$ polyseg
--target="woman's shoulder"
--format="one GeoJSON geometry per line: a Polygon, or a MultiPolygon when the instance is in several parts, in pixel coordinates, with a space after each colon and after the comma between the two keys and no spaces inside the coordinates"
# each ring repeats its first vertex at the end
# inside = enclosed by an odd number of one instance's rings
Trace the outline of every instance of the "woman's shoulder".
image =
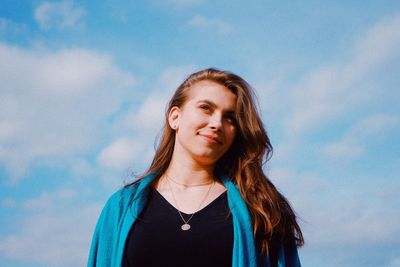
{"type": "Polygon", "coordinates": [[[121,188],[120,188],[113,193],[111,195],[107,200],[106,203],[103,208],[103,212],[112,213],[117,211],[121,212],[128,207],[129,203],[132,201],[133,197],[135,194],[140,183],[140,181],[136,181],[132,183],[127,185],[126,185],[121,188]]]}
{"type": "Polygon", "coordinates": [[[107,203],[112,205],[119,204],[117,205],[122,205],[126,204],[131,201],[133,196],[135,195],[140,184],[140,179],[136,181],[131,183],[123,186],[124,187],[120,188],[111,195],[108,200],[107,203]]]}
{"type": "Polygon", "coordinates": [[[110,196],[105,205],[102,212],[102,217],[117,218],[119,219],[125,212],[128,209],[135,203],[140,206],[140,202],[145,201],[146,194],[142,194],[145,190],[152,180],[153,176],[149,175],[149,176],[144,177],[137,180],[136,181],[126,185],[119,189],[110,196]]]}

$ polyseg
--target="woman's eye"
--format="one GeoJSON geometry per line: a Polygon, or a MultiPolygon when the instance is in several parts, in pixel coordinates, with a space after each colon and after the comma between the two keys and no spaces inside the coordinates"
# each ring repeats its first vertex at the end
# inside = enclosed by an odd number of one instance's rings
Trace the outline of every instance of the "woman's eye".
{"type": "Polygon", "coordinates": [[[201,105],[200,108],[204,110],[209,111],[210,110],[210,106],[206,105],[201,105]]]}
{"type": "Polygon", "coordinates": [[[226,119],[229,123],[234,124],[236,123],[236,119],[233,117],[226,117],[226,119]]]}

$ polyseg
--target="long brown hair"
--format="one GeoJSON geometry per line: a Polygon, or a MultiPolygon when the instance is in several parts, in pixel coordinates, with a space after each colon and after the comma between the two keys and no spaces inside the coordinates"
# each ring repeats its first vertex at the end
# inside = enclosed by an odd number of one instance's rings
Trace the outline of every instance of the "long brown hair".
{"type": "Polygon", "coordinates": [[[214,82],[224,86],[230,90],[237,96],[236,113],[236,119],[237,127],[236,136],[230,148],[217,162],[215,168],[215,175],[226,175],[237,185],[242,197],[246,203],[252,217],[254,228],[254,235],[261,253],[268,253],[275,244],[291,242],[294,238],[298,246],[304,245],[304,240],[301,230],[296,220],[296,216],[288,201],[276,188],[264,173],[262,167],[270,158],[272,154],[272,146],[259,115],[255,102],[255,95],[250,85],[239,76],[229,72],[210,68],[192,74],[179,86],[169,103],[165,116],[165,121],[152,163],[142,178],[151,173],[155,174],[154,184],[168,168],[171,160],[175,143],[175,131],[170,128],[168,122],[168,114],[173,106],[182,107],[188,97],[190,88],[197,82],[206,80],[214,82]]]}

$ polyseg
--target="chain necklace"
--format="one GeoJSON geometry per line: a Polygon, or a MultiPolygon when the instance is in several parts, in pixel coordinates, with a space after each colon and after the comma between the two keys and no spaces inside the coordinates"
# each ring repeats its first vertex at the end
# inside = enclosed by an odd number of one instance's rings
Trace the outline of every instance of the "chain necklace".
{"type": "Polygon", "coordinates": [[[192,187],[201,186],[208,185],[212,183],[214,183],[214,181],[207,182],[198,184],[186,184],[180,183],[171,178],[166,172],[165,174],[169,180],[175,183],[176,184],[186,187],[192,187]]]}
{"type": "Polygon", "coordinates": [[[181,212],[180,213],[180,208],[173,192],[172,188],[170,184],[170,179],[172,180],[166,173],[167,181],[167,182],[173,198],[177,206],[177,210],[184,224],[181,225],[181,229],[184,231],[190,230],[191,226],[189,223],[189,221],[193,218],[194,214],[198,211],[205,200],[209,194],[210,191],[213,186],[214,186],[215,182],[216,181],[213,181],[207,192],[207,193],[201,202],[196,212],[194,212],[186,221],[184,218],[181,212]]]}

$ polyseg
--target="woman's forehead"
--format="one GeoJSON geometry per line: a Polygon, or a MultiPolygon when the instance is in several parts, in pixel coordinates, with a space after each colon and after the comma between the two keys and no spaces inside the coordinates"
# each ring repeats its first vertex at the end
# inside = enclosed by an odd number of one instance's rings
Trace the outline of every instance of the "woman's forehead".
{"type": "Polygon", "coordinates": [[[195,83],[189,90],[188,95],[188,101],[195,102],[205,100],[226,105],[230,105],[235,106],[237,98],[235,94],[231,90],[224,86],[215,82],[206,80],[195,83]]]}

